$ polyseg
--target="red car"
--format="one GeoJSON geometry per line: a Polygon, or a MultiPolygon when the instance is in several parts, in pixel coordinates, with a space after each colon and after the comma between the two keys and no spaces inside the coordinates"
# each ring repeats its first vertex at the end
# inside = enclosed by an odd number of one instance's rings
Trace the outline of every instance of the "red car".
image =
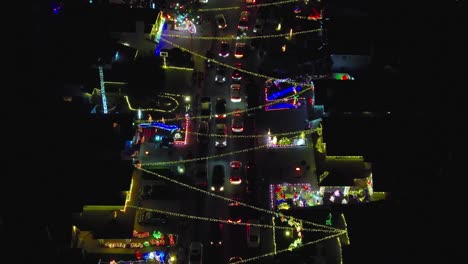
{"type": "Polygon", "coordinates": [[[236,110],[233,115],[232,117],[231,130],[234,132],[239,133],[243,132],[244,128],[244,123],[242,115],[240,111],[238,110],[236,110]]]}

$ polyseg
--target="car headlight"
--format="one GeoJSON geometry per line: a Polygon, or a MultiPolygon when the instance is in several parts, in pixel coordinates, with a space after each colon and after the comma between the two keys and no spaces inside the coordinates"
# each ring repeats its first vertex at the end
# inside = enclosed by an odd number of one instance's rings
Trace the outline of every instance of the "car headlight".
{"type": "Polygon", "coordinates": [[[211,188],[212,191],[215,191],[215,187],[213,185],[211,188]]]}
{"type": "Polygon", "coordinates": [[[224,187],[222,185],[220,188],[220,191],[224,191],[224,187]]]}
{"type": "Polygon", "coordinates": [[[224,81],[227,79],[224,77],[221,79],[224,81]]]}

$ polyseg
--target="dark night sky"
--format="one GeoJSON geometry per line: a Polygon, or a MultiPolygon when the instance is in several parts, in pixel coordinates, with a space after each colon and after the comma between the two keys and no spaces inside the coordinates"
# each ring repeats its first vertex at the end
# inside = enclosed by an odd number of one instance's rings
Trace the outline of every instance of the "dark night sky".
{"type": "MultiPolygon", "coordinates": [[[[425,3],[417,6],[388,1],[392,3],[379,5],[382,31],[373,27],[374,32],[380,32],[382,48],[401,54],[401,83],[395,88],[397,112],[403,128],[395,146],[389,152],[399,153],[393,164],[399,167],[399,173],[396,177],[398,186],[394,193],[395,201],[385,207],[365,208],[349,211],[348,223],[352,237],[350,250],[345,250],[346,263],[423,263],[422,260],[439,260],[443,263],[452,263],[444,258],[462,259],[453,252],[457,243],[453,239],[446,241],[438,239],[456,237],[457,228],[462,228],[464,223],[457,218],[457,199],[464,190],[460,181],[467,173],[455,174],[457,163],[457,136],[461,136],[460,129],[461,78],[459,62],[461,37],[460,8],[455,0],[446,5],[429,6],[425,3]],[[362,233],[370,235],[355,236],[362,233]]],[[[48,222],[47,213],[65,211],[66,206],[60,196],[66,193],[57,183],[70,184],[65,181],[56,181],[57,171],[61,171],[60,160],[77,154],[65,151],[68,139],[79,136],[79,131],[65,133],[60,130],[61,125],[71,121],[57,109],[58,103],[55,96],[66,73],[81,69],[78,58],[88,55],[94,47],[89,42],[78,37],[79,32],[95,33],[85,30],[94,29],[90,20],[87,24],[70,26],[77,31],[64,31],[65,24],[57,24],[51,16],[44,14],[48,7],[37,4],[32,9],[33,18],[38,22],[32,26],[31,34],[23,35],[18,44],[17,59],[31,66],[18,68],[24,72],[30,69],[31,78],[25,77],[24,87],[14,87],[11,98],[32,106],[23,108],[14,114],[21,120],[27,119],[28,126],[16,126],[7,141],[12,144],[8,168],[7,182],[21,191],[14,195],[31,200],[20,204],[30,204],[27,208],[16,206],[18,199],[5,207],[13,213],[5,218],[6,226],[14,224],[16,230],[25,229],[21,224],[40,227],[48,222]],[[26,217],[30,212],[44,216],[31,223],[26,217]],[[20,138],[20,145],[15,139],[20,138]],[[25,99],[24,90],[28,94],[25,99]]]]}

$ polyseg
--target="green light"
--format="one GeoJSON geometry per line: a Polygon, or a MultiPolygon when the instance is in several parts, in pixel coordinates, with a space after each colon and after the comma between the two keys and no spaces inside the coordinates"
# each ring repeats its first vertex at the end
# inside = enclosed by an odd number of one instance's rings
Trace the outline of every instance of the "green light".
{"type": "Polygon", "coordinates": [[[328,218],[326,221],[326,225],[331,226],[332,224],[332,215],[333,214],[329,213],[328,218]]]}
{"type": "Polygon", "coordinates": [[[349,75],[350,74],[344,73],[333,73],[333,78],[336,80],[353,80],[354,78],[349,75]]]}
{"type": "Polygon", "coordinates": [[[162,237],[162,233],[159,231],[153,231],[153,234],[152,234],[155,239],[160,239],[162,237]]]}

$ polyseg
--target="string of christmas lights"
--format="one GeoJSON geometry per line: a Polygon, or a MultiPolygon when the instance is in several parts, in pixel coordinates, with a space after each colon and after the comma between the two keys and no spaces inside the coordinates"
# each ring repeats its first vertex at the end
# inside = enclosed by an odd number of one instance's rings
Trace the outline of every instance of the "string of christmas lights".
{"type": "Polygon", "coordinates": [[[269,257],[280,254],[285,252],[294,250],[302,247],[311,245],[330,239],[340,236],[344,231],[343,232],[324,237],[310,242],[304,243],[293,248],[289,247],[289,248],[282,249],[275,252],[272,252],[261,255],[246,259],[241,260],[236,262],[232,262],[231,264],[238,263],[244,263],[258,260],[267,257],[269,257]]]}
{"type": "Polygon", "coordinates": [[[210,134],[194,132],[186,132],[189,134],[197,135],[197,136],[218,137],[241,138],[259,138],[281,136],[295,135],[303,133],[306,134],[311,134],[315,132],[315,129],[310,129],[306,130],[302,130],[286,132],[282,133],[274,134],[248,135],[230,135],[224,136],[226,135],[210,134]]]}
{"type": "Polygon", "coordinates": [[[166,95],[159,95],[160,97],[164,97],[172,99],[174,101],[175,105],[172,109],[166,110],[158,109],[154,108],[138,109],[133,108],[130,103],[129,98],[128,96],[124,96],[125,99],[129,110],[134,111],[141,111],[145,112],[146,111],[161,112],[166,113],[170,113],[176,110],[179,106],[179,102],[170,96],[166,95]]]}
{"type": "Polygon", "coordinates": [[[249,151],[262,149],[268,147],[268,144],[264,145],[262,145],[252,148],[244,149],[236,151],[219,154],[210,156],[201,157],[197,158],[180,160],[170,161],[166,161],[150,163],[146,163],[142,164],[142,166],[149,167],[153,166],[172,165],[183,163],[193,162],[211,159],[215,159],[218,158],[232,155],[242,153],[249,152],[249,151]]]}
{"type": "MultiPolygon", "coordinates": [[[[191,185],[187,184],[181,182],[171,178],[149,170],[139,167],[135,166],[135,168],[147,173],[158,177],[174,183],[192,190],[194,190],[225,201],[238,204],[252,209],[272,215],[279,217],[283,217],[287,219],[298,219],[293,217],[262,208],[251,205],[241,202],[219,195],[210,192],[202,189],[197,188],[191,185]]],[[[343,230],[323,225],[300,219],[304,224],[305,223],[311,224],[322,228],[329,229],[327,230],[322,230],[325,232],[342,232],[343,230]]]]}
{"type": "MultiPolygon", "coordinates": [[[[220,41],[224,40],[228,41],[229,40],[237,40],[238,38],[239,37],[233,35],[225,36],[213,37],[215,36],[192,36],[188,35],[172,34],[167,34],[163,33],[161,36],[165,37],[169,37],[185,39],[204,40],[220,40],[220,41]]],[[[317,32],[323,30],[321,29],[310,29],[312,30],[307,30],[294,32],[290,33],[275,34],[269,35],[247,36],[244,36],[240,38],[241,40],[262,39],[271,38],[288,37],[303,34],[307,34],[317,32]]]]}
{"type": "MultiPolygon", "coordinates": [[[[212,222],[216,222],[226,224],[242,226],[256,226],[262,228],[266,228],[271,229],[274,227],[271,225],[259,224],[251,223],[235,222],[222,219],[213,218],[190,215],[179,213],[169,211],[150,208],[136,206],[132,205],[127,205],[129,207],[145,211],[149,211],[163,214],[171,216],[185,218],[193,220],[205,221],[212,222]]],[[[303,228],[302,231],[315,232],[328,232],[328,230],[318,229],[303,228]]],[[[281,226],[275,226],[276,229],[289,230],[295,230],[295,227],[281,226]]],[[[340,231],[335,231],[335,233],[342,232],[340,231]]]]}
{"type": "Polygon", "coordinates": [[[273,246],[273,253],[276,254],[277,252],[276,238],[275,229],[276,227],[275,222],[275,218],[276,217],[272,216],[272,223],[273,227],[272,230],[273,246]]]}
{"type": "MultiPolygon", "coordinates": [[[[256,8],[264,6],[279,5],[295,2],[304,1],[302,0],[284,0],[286,1],[281,1],[269,3],[260,4],[248,5],[247,4],[246,8],[256,8]]],[[[223,11],[240,9],[243,7],[239,6],[230,6],[232,7],[216,8],[206,8],[196,10],[199,12],[204,12],[223,11]]]]}
{"type": "MultiPolygon", "coordinates": [[[[273,105],[284,101],[291,98],[297,97],[302,94],[310,90],[314,90],[314,86],[309,84],[305,84],[297,82],[291,82],[292,85],[303,86],[304,88],[303,90],[291,95],[275,100],[263,105],[238,111],[234,111],[226,113],[226,117],[232,115],[235,113],[243,113],[259,109],[273,105]]],[[[262,78],[276,80],[277,78],[272,77],[241,69],[235,67],[221,62],[213,59],[210,59],[214,64],[222,65],[228,68],[237,70],[247,74],[262,78]]],[[[164,41],[173,46],[200,58],[207,60],[209,59],[207,57],[192,51],[161,37],[160,40],[164,41]]],[[[206,119],[212,116],[195,116],[189,118],[193,119],[206,119]]],[[[177,118],[165,119],[165,121],[175,121],[180,120],[186,117],[175,117],[177,118]]]]}
{"type": "MultiPolygon", "coordinates": [[[[215,63],[216,64],[222,65],[226,67],[234,70],[238,70],[241,72],[258,77],[266,79],[273,79],[273,80],[278,79],[270,76],[259,74],[254,72],[248,71],[244,69],[240,69],[235,67],[216,60],[215,59],[211,59],[207,57],[192,51],[177,44],[170,41],[165,38],[161,37],[160,41],[161,40],[173,46],[182,50],[183,51],[190,53],[195,56],[199,57],[205,60],[209,60],[215,63]]],[[[298,85],[302,85],[299,83],[293,83],[291,84],[298,85]]]]}

